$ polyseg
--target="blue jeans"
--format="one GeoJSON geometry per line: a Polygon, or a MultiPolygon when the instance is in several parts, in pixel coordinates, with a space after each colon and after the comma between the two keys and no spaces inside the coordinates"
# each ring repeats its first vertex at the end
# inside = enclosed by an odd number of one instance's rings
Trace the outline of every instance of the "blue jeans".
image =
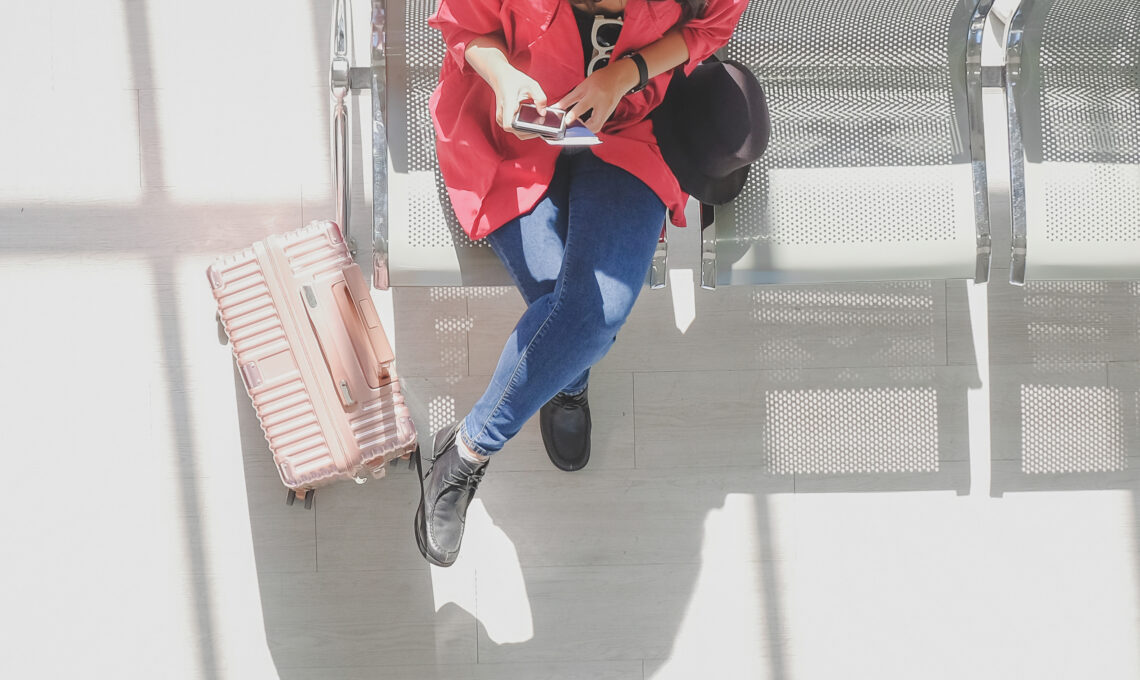
{"type": "Polygon", "coordinates": [[[491,454],[500,450],[545,403],[558,393],[578,394],[586,388],[590,368],[606,354],[628,316],[646,278],[665,218],[665,206],[641,180],[621,169],[600,160],[587,150],[561,153],[548,193],[532,210],[492,232],[487,238],[522,294],[528,306],[507,341],[487,389],[463,421],[459,435],[477,453],[491,454]]]}

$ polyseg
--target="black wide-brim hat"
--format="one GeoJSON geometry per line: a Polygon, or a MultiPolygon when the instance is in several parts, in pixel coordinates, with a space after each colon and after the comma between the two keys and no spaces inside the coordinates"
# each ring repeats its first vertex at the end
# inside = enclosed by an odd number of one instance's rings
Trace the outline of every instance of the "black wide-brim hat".
{"type": "Polygon", "coordinates": [[[671,82],[664,101],[653,113],[654,132],[663,156],[685,192],[705,203],[717,205],[729,202],[739,194],[746,182],[751,164],[763,154],[770,136],[770,120],[764,92],[759,82],[746,66],[733,60],[705,62],[695,68],[687,77],[678,69],[671,82]]]}

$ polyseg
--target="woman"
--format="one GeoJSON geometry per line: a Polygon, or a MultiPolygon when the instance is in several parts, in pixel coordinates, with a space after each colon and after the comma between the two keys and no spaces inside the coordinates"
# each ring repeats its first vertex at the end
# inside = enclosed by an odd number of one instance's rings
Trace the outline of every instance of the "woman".
{"type": "Polygon", "coordinates": [[[554,464],[564,470],[582,469],[589,457],[590,418],[587,397],[588,369],[608,351],[643,285],[667,212],[683,227],[686,196],[662,157],[648,116],[663,99],[673,69],[683,65],[687,73],[729,41],[747,0],[442,0],[428,23],[442,32],[448,50],[430,106],[435,127],[440,168],[457,218],[471,239],[486,239],[507,268],[528,306],[507,342],[487,389],[466,417],[437,435],[430,470],[421,476],[421,503],[415,519],[416,544],[431,563],[447,567],[458,557],[466,511],[490,459],[538,411],[545,448],[554,464]],[[521,103],[530,101],[543,113],[549,105],[567,111],[567,122],[581,121],[602,140],[598,146],[562,149],[511,126],[521,103]]]}

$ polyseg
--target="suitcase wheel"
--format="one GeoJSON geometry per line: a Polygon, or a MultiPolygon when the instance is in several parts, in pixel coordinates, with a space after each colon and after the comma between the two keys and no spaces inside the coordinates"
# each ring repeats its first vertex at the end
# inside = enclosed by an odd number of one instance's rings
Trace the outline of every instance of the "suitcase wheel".
{"type": "MultiPolygon", "coordinates": [[[[303,492],[304,494],[304,505],[305,509],[312,509],[315,494],[315,490],[310,489],[303,492]]],[[[289,507],[293,505],[297,497],[297,492],[293,489],[289,489],[287,493],[286,503],[289,507]]]]}

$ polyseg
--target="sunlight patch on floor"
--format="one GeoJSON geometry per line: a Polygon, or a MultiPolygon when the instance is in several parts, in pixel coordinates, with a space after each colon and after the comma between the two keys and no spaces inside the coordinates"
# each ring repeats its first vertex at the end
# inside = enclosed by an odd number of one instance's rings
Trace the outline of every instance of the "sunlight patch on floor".
{"type": "Polygon", "coordinates": [[[431,567],[436,612],[440,611],[446,604],[453,603],[466,611],[483,625],[490,640],[498,645],[527,642],[535,636],[531,607],[516,548],[505,532],[494,523],[481,500],[475,499],[469,507],[463,549],[455,564],[448,568],[431,567]],[[484,607],[477,611],[475,592],[476,588],[484,607]]]}
{"type": "Polygon", "coordinates": [[[1134,614],[1137,597],[1135,541],[1136,519],[1132,496],[1128,491],[1006,493],[1002,498],[962,498],[946,492],[914,492],[796,495],[796,558],[785,571],[782,607],[791,644],[787,654],[795,677],[867,677],[923,668],[929,678],[992,677],[1138,677],[1140,628],[1134,614]],[[1099,674],[1086,666],[1091,658],[1100,660],[1111,673],[1099,674]]]}
{"type": "Polygon", "coordinates": [[[739,540],[743,536],[754,537],[770,528],[757,526],[757,499],[750,494],[728,494],[722,508],[711,510],[706,518],[701,553],[701,568],[687,609],[682,618],[669,660],[652,675],[653,680],[711,677],[768,678],[769,663],[766,658],[769,642],[764,622],[767,616],[760,572],[773,566],[759,561],[760,557],[752,547],[754,542],[739,540]]]}
{"type": "Polygon", "coordinates": [[[696,311],[694,273],[692,269],[669,269],[669,291],[673,302],[674,320],[675,326],[682,334],[686,332],[696,318],[696,311]]]}
{"type": "Polygon", "coordinates": [[[0,164],[0,199],[8,203],[37,201],[64,202],[134,202],[140,197],[138,98],[136,92],[123,90],[102,91],[90,88],[50,92],[45,85],[43,89],[10,91],[0,99],[0,141],[4,162],[0,164]]]}

